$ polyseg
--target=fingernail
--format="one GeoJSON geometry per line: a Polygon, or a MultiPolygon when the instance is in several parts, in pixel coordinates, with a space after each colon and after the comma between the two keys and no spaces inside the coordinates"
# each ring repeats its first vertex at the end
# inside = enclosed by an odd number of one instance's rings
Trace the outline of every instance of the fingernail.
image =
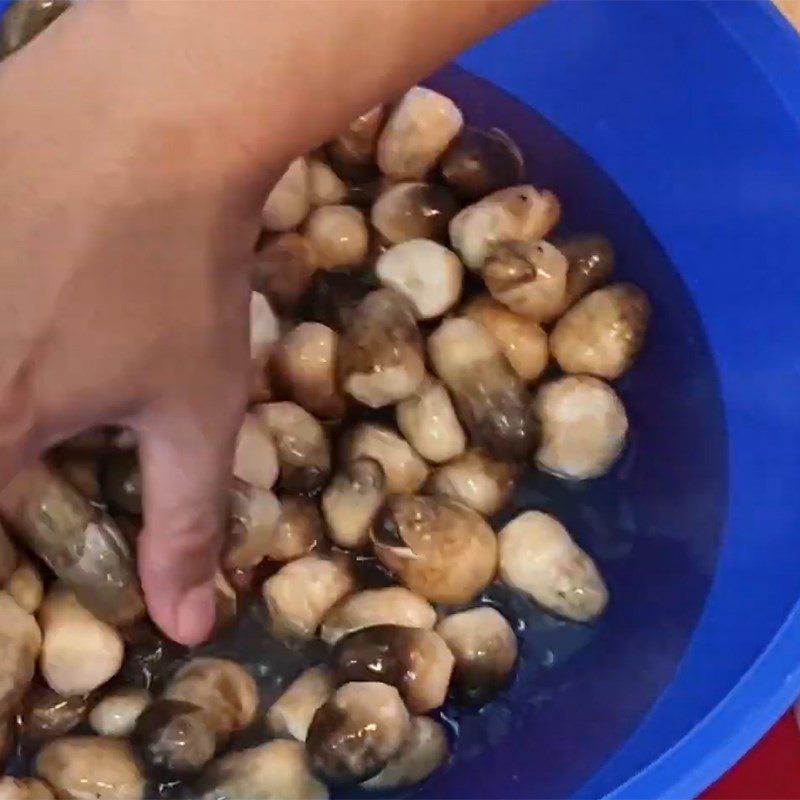
{"type": "Polygon", "coordinates": [[[215,595],[213,583],[209,582],[190,589],[179,603],[177,613],[177,633],[176,638],[180,643],[190,646],[199,644],[207,639],[211,632],[215,621],[215,595]]]}

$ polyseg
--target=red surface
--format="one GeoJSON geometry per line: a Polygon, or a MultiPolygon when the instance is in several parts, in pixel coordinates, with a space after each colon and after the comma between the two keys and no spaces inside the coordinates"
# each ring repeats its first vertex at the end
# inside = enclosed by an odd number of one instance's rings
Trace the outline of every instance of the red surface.
{"type": "Polygon", "coordinates": [[[800,796],[800,732],[792,714],[787,714],[759,744],[739,763],[702,796],[708,800],[798,800],[800,796]]]}

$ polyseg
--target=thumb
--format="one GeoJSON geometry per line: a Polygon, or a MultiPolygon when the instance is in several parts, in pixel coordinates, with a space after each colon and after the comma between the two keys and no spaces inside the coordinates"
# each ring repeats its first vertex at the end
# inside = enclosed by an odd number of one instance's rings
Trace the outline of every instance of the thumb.
{"type": "Polygon", "coordinates": [[[138,545],[139,570],[143,589],[151,618],[172,639],[186,645],[197,645],[209,636],[215,621],[215,600],[214,577],[218,568],[231,475],[231,464],[236,432],[234,424],[230,430],[207,424],[203,421],[171,418],[150,423],[140,433],[140,455],[142,467],[144,505],[144,527],[138,545]]]}

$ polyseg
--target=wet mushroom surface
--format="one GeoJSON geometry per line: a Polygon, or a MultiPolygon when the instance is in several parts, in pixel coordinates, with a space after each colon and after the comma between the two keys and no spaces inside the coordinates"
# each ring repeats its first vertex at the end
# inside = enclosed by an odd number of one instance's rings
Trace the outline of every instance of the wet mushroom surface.
{"type": "MultiPolygon", "coordinates": [[[[253,254],[250,313],[251,391],[235,449],[218,585],[218,622],[209,642],[191,651],[166,640],[147,618],[134,563],[145,502],[134,433],[110,426],[82,432],[18,474],[0,492],[0,731],[0,798],[323,798],[412,787],[462,757],[461,740],[496,742],[506,692],[538,698],[540,682],[598,634],[597,621],[612,602],[611,545],[626,511],[614,475],[624,467],[635,425],[620,378],[646,357],[651,298],[618,271],[613,244],[598,231],[574,232],[555,193],[526,168],[520,146],[503,130],[477,127],[446,94],[421,86],[361,114],[331,140],[288,164],[262,204],[262,235],[253,254]]],[[[18,2],[2,26],[0,55],[19,47],[68,3],[18,2]]]]}

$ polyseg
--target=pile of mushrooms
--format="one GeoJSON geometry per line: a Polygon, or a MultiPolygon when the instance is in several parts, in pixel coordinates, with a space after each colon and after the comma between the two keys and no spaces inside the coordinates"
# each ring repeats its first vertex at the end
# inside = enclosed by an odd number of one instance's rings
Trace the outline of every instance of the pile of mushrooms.
{"type": "Polygon", "coordinates": [[[293,643],[321,639],[325,656],[292,680],[278,699],[267,706],[253,675],[232,660],[183,653],[166,678],[147,687],[125,684],[123,666],[147,619],[133,564],[142,500],[135,441],[127,430],[95,429],[58,446],[45,461],[19,474],[0,494],[0,727],[6,755],[16,740],[30,756],[28,773],[18,765],[0,783],[0,796],[11,798],[142,798],[150,781],[183,781],[202,798],[327,798],[329,787],[358,785],[377,791],[418,783],[447,761],[453,739],[435,713],[447,701],[483,706],[511,683],[519,654],[516,628],[483,597],[492,582],[502,582],[555,616],[585,625],[603,613],[610,596],[595,562],[558,520],[539,510],[527,510],[496,531],[491,520],[507,506],[523,473],[537,469],[573,482],[595,478],[609,471],[624,449],[629,422],[622,401],[609,383],[630,368],[645,339],[650,309],[646,294],[630,283],[614,283],[612,247],[601,235],[555,236],[561,210],[556,195],[523,182],[523,158],[504,133],[465,127],[461,111],[447,96],[416,86],[393,106],[369,109],[334,140],[291,163],[266,200],[251,301],[253,400],[239,435],[230,490],[230,524],[219,576],[220,626],[235,625],[244,595],[261,597],[274,635],[293,643]],[[376,564],[383,583],[364,586],[356,565],[369,560],[376,564]],[[237,733],[263,729],[260,745],[229,749],[237,733]]]}

